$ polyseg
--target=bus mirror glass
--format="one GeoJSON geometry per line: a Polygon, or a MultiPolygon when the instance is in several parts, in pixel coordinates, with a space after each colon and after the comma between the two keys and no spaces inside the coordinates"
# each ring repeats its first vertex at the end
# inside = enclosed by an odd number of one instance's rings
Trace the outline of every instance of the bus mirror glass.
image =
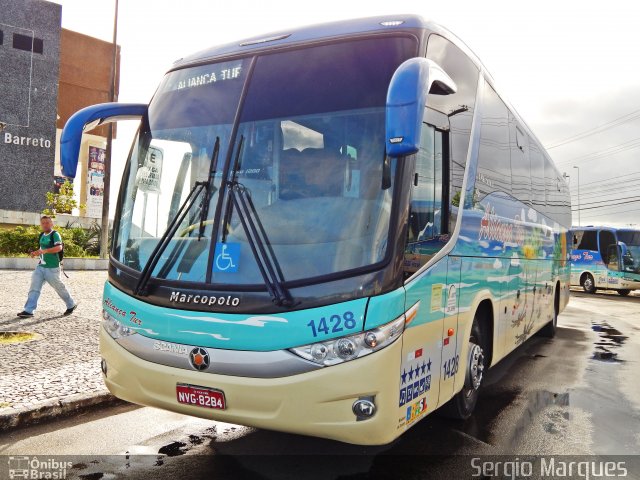
{"type": "Polygon", "coordinates": [[[67,177],[75,177],[77,169],[79,153],[82,140],[82,135],[84,131],[89,131],[96,127],[110,122],[127,119],[140,119],[146,112],[147,108],[146,104],[105,103],[90,106],[80,110],[71,116],[66,123],[61,136],[61,166],[63,175],[67,177]]]}
{"type": "Polygon", "coordinates": [[[391,79],[387,93],[386,108],[385,133],[386,151],[390,157],[400,157],[416,153],[420,145],[421,126],[429,93],[436,95],[446,95],[457,92],[457,88],[454,82],[444,70],[436,63],[428,59],[416,57],[406,61],[398,67],[391,79]]]}

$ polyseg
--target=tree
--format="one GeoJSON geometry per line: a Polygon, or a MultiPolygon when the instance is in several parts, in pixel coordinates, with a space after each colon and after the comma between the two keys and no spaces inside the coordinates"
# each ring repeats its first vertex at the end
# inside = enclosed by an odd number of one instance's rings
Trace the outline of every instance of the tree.
{"type": "Polygon", "coordinates": [[[42,213],[55,218],[57,214],[71,214],[74,208],[82,208],[85,206],[79,204],[73,197],[73,184],[66,179],[63,184],[59,187],[58,192],[52,191],[46,193],[46,202],[47,208],[44,209],[42,213]]]}

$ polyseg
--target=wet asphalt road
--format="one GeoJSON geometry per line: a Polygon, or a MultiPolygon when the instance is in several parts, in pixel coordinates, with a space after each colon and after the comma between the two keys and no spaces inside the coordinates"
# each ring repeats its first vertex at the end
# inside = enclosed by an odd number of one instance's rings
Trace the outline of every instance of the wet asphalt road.
{"type": "Polygon", "coordinates": [[[474,416],[465,422],[455,422],[432,414],[392,444],[382,447],[363,447],[191,418],[150,408],[121,406],[0,435],[0,455],[79,455],[69,478],[204,478],[361,478],[373,472],[381,478],[423,478],[429,474],[447,472],[453,476],[467,459],[456,455],[509,454],[521,456],[539,454],[640,454],[640,296],[620,297],[616,294],[599,293],[594,296],[575,291],[570,304],[560,317],[558,335],[552,340],[534,337],[489,371],[474,416]]]}

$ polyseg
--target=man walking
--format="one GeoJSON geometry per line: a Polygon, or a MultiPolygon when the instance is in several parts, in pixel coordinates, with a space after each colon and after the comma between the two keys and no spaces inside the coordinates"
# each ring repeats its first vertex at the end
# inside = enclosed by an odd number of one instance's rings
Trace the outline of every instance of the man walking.
{"type": "Polygon", "coordinates": [[[53,221],[51,217],[47,216],[42,216],[40,222],[42,231],[39,241],[39,249],[30,253],[31,257],[40,256],[40,261],[33,273],[28,298],[23,311],[18,313],[18,317],[26,318],[33,317],[33,313],[37,306],[38,300],[41,293],[42,287],[45,282],[49,283],[60,297],[65,303],[67,308],[63,315],[68,316],[77,308],[77,303],[74,301],[60,277],[61,270],[59,252],[63,250],[62,239],[59,233],[53,229],[53,221]]]}

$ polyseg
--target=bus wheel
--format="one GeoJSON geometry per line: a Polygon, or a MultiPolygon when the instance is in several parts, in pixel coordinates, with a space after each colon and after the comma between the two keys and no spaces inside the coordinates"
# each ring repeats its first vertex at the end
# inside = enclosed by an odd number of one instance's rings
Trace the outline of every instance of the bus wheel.
{"type": "Polygon", "coordinates": [[[557,328],[557,324],[559,308],[559,292],[557,288],[554,297],[554,304],[553,319],[542,328],[539,332],[540,336],[548,338],[554,338],[556,333],[557,328]]]}
{"type": "Polygon", "coordinates": [[[462,390],[451,399],[447,404],[443,406],[443,414],[450,418],[465,420],[470,417],[476,405],[479,394],[479,390],[487,367],[488,359],[485,353],[488,351],[484,333],[481,328],[481,324],[479,316],[480,312],[476,312],[473,323],[469,340],[468,356],[465,374],[465,382],[462,390]]]}
{"type": "Polygon", "coordinates": [[[596,292],[595,282],[593,277],[590,273],[586,273],[582,280],[582,285],[585,292],[590,293],[592,294],[596,292]]]}
{"type": "Polygon", "coordinates": [[[630,294],[631,290],[629,289],[621,289],[617,290],[618,294],[622,296],[628,296],[630,294]]]}

